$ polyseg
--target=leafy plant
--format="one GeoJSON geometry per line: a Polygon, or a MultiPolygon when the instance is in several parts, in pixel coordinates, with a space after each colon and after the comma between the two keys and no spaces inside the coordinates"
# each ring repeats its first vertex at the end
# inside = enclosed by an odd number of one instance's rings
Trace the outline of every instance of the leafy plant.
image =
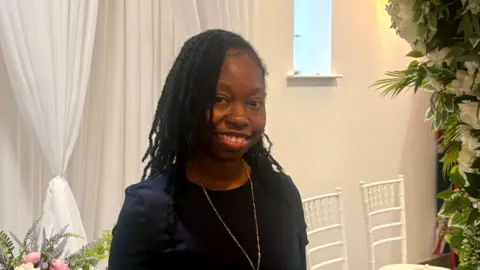
{"type": "Polygon", "coordinates": [[[373,87],[382,91],[381,95],[393,98],[401,93],[411,89],[415,92],[421,89],[432,93],[430,106],[424,118],[432,122],[432,130],[442,133],[438,143],[443,154],[443,174],[458,190],[448,189],[439,193],[438,197],[445,201],[438,218],[450,220],[445,232],[445,238],[459,256],[461,262],[458,269],[475,270],[480,269],[480,116],[480,15],[480,2],[473,0],[389,0],[386,8],[392,19],[392,26],[401,37],[411,44],[412,51],[406,55],[414,59],[405,70],[386,72],[386,78],[373,83],[373,87]]]}
{"type": "Polygon", "coordinates": [[[35,267],[41,269],[49,269],[51,263],[68,265],[69,269],[89,269],[96,266],[100,261],[108,258],[108,254],[111,244],[112,236],[109,231],[104,231],[102,237],[93,242],[87,244],[79,250],[69,256],[64,250],[70,238],[82,238],[75,234],[67,232],[68,225],[57,232],[48,237],[44,227],[42,230],[41,245],[39,242],[39,237],[38,232],[40,231],[39,224],[41,217],[34,222],[22,241],[18,237],[11,233],[8,235],[4,232],[0,230],[0,269],[12,270],[26,261],[32,262],[35,267]],[[18,247],[17,255],[15,255],[15,243],[18,247]]]}

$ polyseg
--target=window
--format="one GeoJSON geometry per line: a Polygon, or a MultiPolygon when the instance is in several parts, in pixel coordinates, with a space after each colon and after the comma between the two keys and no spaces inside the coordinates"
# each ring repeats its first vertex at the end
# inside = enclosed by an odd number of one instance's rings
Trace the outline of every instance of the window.
{"type": "Polygon", "coordinates": [[[294,75],[331,75],[331,71],[332,15],[332,0],[294,0],[294,75]]]}

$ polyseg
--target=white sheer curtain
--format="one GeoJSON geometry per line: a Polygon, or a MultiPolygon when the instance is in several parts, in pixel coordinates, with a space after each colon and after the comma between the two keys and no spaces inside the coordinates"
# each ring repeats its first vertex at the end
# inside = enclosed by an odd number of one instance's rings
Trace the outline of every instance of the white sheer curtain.
{"type": "MultiPolygon", "coordinates": [[[[20,114],[27,125],[36,136],[41,150],[49,165],[52,180],[49,182],[44,209],[43,225],[47,231],[58,230],[69,224],[69,231],[81,235],[85,233],[76,202],[64,175],[77,137],[82,116],[91,60],[98,4],[97,0],[83,1],[51,0],[27,1],[1,0],[0,5],[0,42],[13,91],[20,114]]],[[[81,239],[71,239],[66,248],[73,251],[81,247],[85,241],[81,239]]]]}
{"type": "MultiPolygon", "coordinates": [[[[254,0],[143,0],[139,1],[121,0],[103,0],[99,2],[97,25],[90,78],[80,133],[68,167],[67,178],[77,201],[88,238],[99,236],[102,230],[111,229],[115,222],[124,198],[124,188],[128,185],[139,181],[143,170],[141,158],[148,145],[148,133],[162,88],[164,79],[185,40],[203,30],[214,28],[222,28],[240,33],[248,39],[252,39],[252,32],[255,15],[254,0]]],[[[11,114],[14,119],[6,119],[0,114],[0,136],[7,136],[7,153],[0,153],[0,203],[4,192],[5,182],[18,181],[15,189],[21,198],[34,196],[36,202],[41,200],[45,183],[37,181],[44,172],[43,160],[37,160],[35,144],[31,143],[22,126],[16,122],[16,112],[11,108],[5,112],[11,114]],[[2,125],[15,129],[2,135],[2,125]],[[2,172],[2,168],[8,168],[9,173],[2,172]],[[36,183],[26,185],[27,180],[36,183]]],[[[0,229],[6,213],[14,214],[10,207],[0,206],[0,229]]],[[[10,229],[16,224],[23,222],[20,217],[3,223],[10,229]]],[[[31,205],[21,205],[22,209],[30,209],[31,205]]],[[[2,199],[5,203],[9,202],[12,196],[2,199]]],[[[0,113],[6,109],[0,106],[0,113]]],[[[38,207],[32,213],[37,213],[38,207]]]]}
{"type": "Polygon", "coordinates": [[[147,146],[149,129],[157,99],[160,94],[163,75],[168,69],[170,65],[163,67],[163,62],[171,63],[173,59],[172,52],[164,53],[161,42],[162,27],[166,26],[161,17],[161,4],[165,1],[151,0],[132,1],[128,0],[102,0],[99,6],[99,14],[93,59],[92,74],[87,98],[85,114],[80,137],[73,155],[68,178],[72,180],[72,187],[78,200],[87,234],[91,237],[98,237],[103,229],[111,229],[115,222],[124,197],[124,188],[128,185],[139,181],[142,173],[141,157],[147,146]]]}

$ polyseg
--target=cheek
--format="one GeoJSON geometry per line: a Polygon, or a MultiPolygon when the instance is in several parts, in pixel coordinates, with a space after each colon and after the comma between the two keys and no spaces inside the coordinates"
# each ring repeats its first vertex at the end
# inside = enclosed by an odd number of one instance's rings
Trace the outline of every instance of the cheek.
{"type": "Polygon", "coordinates": [[[221,122],[223,117],[223,115],[219,110],[214,108],[213,111],[213,112],[211,115],[211,110],[207,110],[206,115],[206,121],[207,125],[212,125],[213,128],[217,127],[221,122]]]}
{"type": "Polygon", "coordinates": [[[253,130],[258,133],[262,133],[264,131],[266,124],[266,116],[264,115],[259,115],[252,117],[252,122],[251,120],[252,128],[253,130]]]}

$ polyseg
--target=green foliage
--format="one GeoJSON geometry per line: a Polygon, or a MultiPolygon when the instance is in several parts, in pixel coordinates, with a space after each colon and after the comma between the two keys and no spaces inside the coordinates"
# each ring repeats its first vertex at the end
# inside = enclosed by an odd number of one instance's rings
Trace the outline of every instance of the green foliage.
{"type": "Polygon", "coordinates": [[[42,240],[40,246],[38,242],[38,225],[41,219],[37,219],[33,224],[22,241],[11,232],[9,236],[1,230],[0,235],[0,269],[4,268],[10,270],[20,265],[24,256],[32,252],[40,252],[42,261],[47,262],[60,259],[69,265],[69,269],[83,269],[88,270],[92,267],[95,267],[100,261],[108,258],[112,237],[110,231],[104,231],[101,238],[84,246],[78,251],[71,255],[65,254],[64,251],[69,239],[74,238],[82,238],[82,237],[72,233],[67,232],[68,225],[56,233],[52,233],[49,238],[44,228],[42,228],[42,240]],[[14,253],[14,241],[19,247],[17,257],[14,253]]]}
{"type": "Polygon", "coordinates": [[[385,75],[390,78],[379,80],[372,85],[378,89],[376,90],[383,90],[380,96],[390,96],[393,98],[400,94],[403,90],[413,88],[417,91],[421,87],[427,83],[423,81],[427,73],[427,72],[424,66],[419,65],[418,61],[414,60],[406,70],[386,72],[385,75]]]}
{"type": "Polygon", "coordinates": [[[0,264],[9,266],[13,264],[15,259],[14,252],[14,245],[12,241],[8,235],[4,232],[0,230],[0,247],[1,251],[0,264]]]}
{"type": "Polygon", "coordinates": [[[38,237],[38,226],[40,221],[43,216],[43,212],[38,219],[34,221],[29,229],[26,234],[22,245],[23,248],[27,254],[34,251],[38,251],[39,250],[38,237]]]}
{"type": "Polygon", "coordinates": [[[420,58],[425,56],[422,52],[418,51],[413,51],[409,52],[406,56],[414,58],[420,58]]]}
{"type": "Polygon", "coordinates": [[[69,262],[70,268],[77,269],[81,269],[88,270],[90,266],[95,267],[99,261],[107,259],[112,239],[111,231],[104,231],[101,238],[94,242],[90,243],[83,247],[77,252],[71,255],[66,258],[66,262],[69,262]]]}
{"type": "MultiPolygon", "coordinates": [[[[392,26],[400,36],[406,39],[412,45],[412,50],[407,56],[415,59],[403,70],[385,72],[386,78],[377,81],[372,86],[381,91],[381,96],[394,98],[401,93],[412,89],[416,92],[421,89],[432,93],[431,102],[424,119],[431,121],[432,130],[443,133],[437,144],[443,153],[442,163],[443,163],[442,173],[458,190],[448,189],[439,193],[437,197],[445,201],[439,215],[451,221],[445,238],[459,255],[461,263],[457,269],[476,270],[480,269],[480,157],[480,148],[470,149],[471,145],[478,145],[480,140],[480,130],[471,128],[469,122],[461,117],[460,103],[478,102],[477,119],[480,106],[480,17],[471,11],[470,0],[455,1],[427,0],[398,1],[388,0],[387,10],[392,17],[392,26]],[[403,29],[409,24],[417,29],[417,36],[414,41],[410,35],[405,35],[403,31],[411,31],[403,29]],[[412,18],[411,22],[402,21],[402,18],[412,18]],[[470,84],[463,79],[469,75],[470,84]],[[403,14],[401,18],[398,14],[403,14]]],[[[469,117],[474,118],[471,111],[469,117]]]]}

